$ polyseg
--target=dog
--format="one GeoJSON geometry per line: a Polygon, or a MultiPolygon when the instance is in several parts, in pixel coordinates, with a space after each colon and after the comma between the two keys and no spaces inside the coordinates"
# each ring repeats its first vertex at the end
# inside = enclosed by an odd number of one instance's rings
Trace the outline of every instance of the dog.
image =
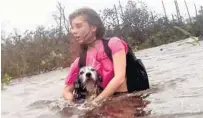
{"type": "Polygon", "coordinates": [[[73,94],[74,96],[74,100],[77,101],[82,99],[85,100],[83,99],[90,101],[88,100],[92,100],[98,96],[99,92],[100,94],[102,90],[103,90],[101,86],[100,85],[101,81],[102,83],[102,79],[99,73],[91,66],[84,66],[86,67],[82,67],[79,71],[79,74],[77,79],[74,83],[74,90],[73,94]]]}

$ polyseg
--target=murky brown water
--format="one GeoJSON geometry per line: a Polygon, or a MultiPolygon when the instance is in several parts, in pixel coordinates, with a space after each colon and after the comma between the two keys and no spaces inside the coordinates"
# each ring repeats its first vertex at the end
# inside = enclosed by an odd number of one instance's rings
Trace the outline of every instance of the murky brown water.
{"type": "Polygon", "coordinates": [[[64,79],[67,74],[68,69],[59,70],[23,79],[19,81],[15,80],[2,91],[2,109],[1,113],[3,118],[77,118],[79,113],[80,114],[88,113],[82,117],[90,117],[121,118],[143,116],[146,118],[199,118],[203,117],[203,45],[202,41],[200,46],[193,46],[190,44],[186,44],[178,42],[136,52],[137,57],[142,58],[147,68],[150,79],[151,89],[143,92],[142,95],[137,93],[129,96],[120,96],[106,102],[101,106],[91,110],[82,105],[69,105],[62,100],[62,90],[64,86],[64,79]]]}

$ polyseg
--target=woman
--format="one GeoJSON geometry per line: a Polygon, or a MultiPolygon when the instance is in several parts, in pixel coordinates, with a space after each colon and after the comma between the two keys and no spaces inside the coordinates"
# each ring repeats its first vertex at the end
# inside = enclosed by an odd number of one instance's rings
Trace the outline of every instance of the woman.
{"type": "MultiPolygon", "coordinates": [[[[104,51],[103,45],[101,39],[102,41],[103,35],[104,37],[105,30],[104,26],[99,16],[94,10],[87,8],[82,8],[77,10],[69,16],[69,20],[71,25],[71,33],[73,34],[75,41],[76,41],[82,46],[88,46],[87,54],[86,59],[86,65],[89,65],[94,67],[100,74],[103,80],[102,85],[100,86],[102,86],[104,90],[98,95],[99,96],[92,101],[96,102],[112,95],[117,92],[127,92],[126,77],[125,79],[126,71],[126,54],[128,50],[127,44],[122,40],[116,37],[112,37],[109,42],[108,45],[111,49],[112,53],[113,62],[108,58],[104,51]]],[[[69,100],[73,100],[73,83],[74,81],[77,77],[78,73],[79,70],[78,65],[79,58],[75,58],[77,59],[72,63],[67,77],[65,83],[66,86],[63,91],[63,95],[65,99],[69,100]]]]}

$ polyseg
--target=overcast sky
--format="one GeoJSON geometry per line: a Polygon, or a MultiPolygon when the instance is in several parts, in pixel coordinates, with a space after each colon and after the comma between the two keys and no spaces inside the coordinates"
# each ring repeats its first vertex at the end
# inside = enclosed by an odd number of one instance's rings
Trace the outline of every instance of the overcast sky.
{"type": "MultiPolygon", "coordinates": [[[[65,12],[67,16],[71,12],[76,9],[83,6],[88,6],[98,11],[104,8],[108,7],[112,7],[114,3],[115,4],[118,5],[118,0],[66,0],[1,0],[0,7],[0,12],[1,28],[7,32],[12,32],[14,27],[15,28],[19,29],[18,30],[22,32],[28,29],[32,29],[40,25],[44,25],[45,27],[49,27],[53,25],[55,25],[52,15],[56,11],[56,7],[57,1],[60,1],[65,7],[65,12]]],[[[162,0],[141,0],[146,3],[150,10],[152,10],[158,13],[163,13],[162,0]]],[[[193,16],[195,15],[194,2],[196,5],[198,10],[199,10],[201,5],[203,5],[203,0],[186,0],[187,3],[191,14],[193,16]]],[[[167,14],[170,18],[172,13],[174,14],[176,13],[174,4],[174,0],[164,0],[165,5],[167,14]]],[[[180,9],[181,14],[187,17],[187,12],[185,7],[184,0],[178,0],[178,2],[180,9]]],[[[123,6],[126,4],[127,0],[120,0],[123,6]]]]}

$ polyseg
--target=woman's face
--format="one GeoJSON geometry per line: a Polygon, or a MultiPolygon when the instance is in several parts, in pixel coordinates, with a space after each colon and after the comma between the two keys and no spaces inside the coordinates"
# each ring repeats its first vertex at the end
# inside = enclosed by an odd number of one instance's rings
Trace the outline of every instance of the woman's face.
{"type": "Polygon", "coordinates": [[[95,26],[91,26],[85,19],[85,18],[81,16],[78,16],[74,18],[71,23],[71,32],[73,35],[75,40],[80,44],[87,44],[92,41],[95,37],[96,28],[95,26]]]}

